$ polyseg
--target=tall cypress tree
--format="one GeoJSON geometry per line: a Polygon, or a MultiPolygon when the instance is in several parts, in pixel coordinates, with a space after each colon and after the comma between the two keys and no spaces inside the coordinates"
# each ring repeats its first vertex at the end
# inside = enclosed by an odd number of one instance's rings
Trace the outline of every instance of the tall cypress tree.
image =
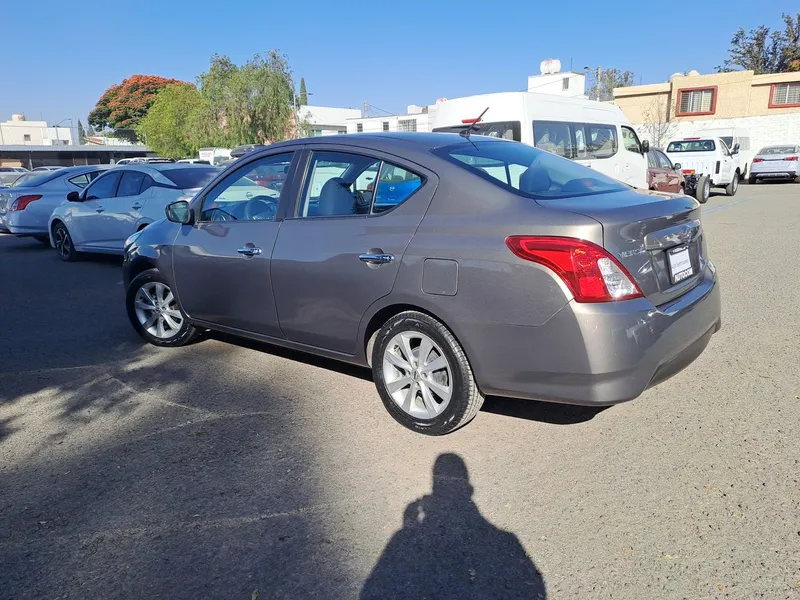
{"type": "Polygon", "coordinates": [[[299,105],[307,105],[308,103],[307,92],[305,83],[304,78],[301,78],[299,95],[298,100],[299,105]]]}

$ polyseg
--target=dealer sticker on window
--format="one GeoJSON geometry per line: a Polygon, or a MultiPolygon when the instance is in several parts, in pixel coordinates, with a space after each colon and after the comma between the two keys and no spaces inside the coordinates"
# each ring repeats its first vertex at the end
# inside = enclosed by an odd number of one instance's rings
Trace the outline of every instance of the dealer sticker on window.
{"type": "Polygon", "coordinates": [[[693,273],[693,269],[689,253],[689,247],[684,245],[673,248],[667,251],[670,277],[673,284],[678,283],[690,277],[693,273]]]}

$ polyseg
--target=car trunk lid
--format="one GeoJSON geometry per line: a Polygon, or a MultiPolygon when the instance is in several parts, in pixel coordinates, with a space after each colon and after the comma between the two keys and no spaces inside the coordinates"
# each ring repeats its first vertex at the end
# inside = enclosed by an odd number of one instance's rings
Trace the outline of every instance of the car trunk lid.
{"type": "Polygon", "coordinates": [[[544,207],[561,209],[593,218],[603,226],[603,245],[625,268],[647,298],[657,306],[686,293],[699,282],[707,260],[700,218],[700,205],[689,197],[633,190],[553,200],[538,200],[544,207]]]}

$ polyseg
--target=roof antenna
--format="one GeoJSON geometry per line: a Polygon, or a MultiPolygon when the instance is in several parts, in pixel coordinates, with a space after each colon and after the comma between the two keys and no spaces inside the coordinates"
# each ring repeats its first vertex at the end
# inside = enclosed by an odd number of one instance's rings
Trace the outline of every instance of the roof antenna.
{"type": "Polygon", "coordinates": [[[473,130],[476,131],[478,130],[477,125],[489,109],[488,106],[480,115],[478,118],[468,123],[467,127],[458,134],[468,140],[470,135],[473,130]]]}

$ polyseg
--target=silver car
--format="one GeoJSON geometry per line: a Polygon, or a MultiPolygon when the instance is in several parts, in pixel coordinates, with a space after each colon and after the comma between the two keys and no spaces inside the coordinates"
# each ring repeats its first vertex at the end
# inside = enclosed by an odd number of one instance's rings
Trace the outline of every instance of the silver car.
{"type": "Polygon", "coordinates": [[[127,313],[134,328],[146,341],[159,346],[180,346],[194,341],[210,328],[369,367],[387,412],[406,427],[429,435],[446,434],[472,420],[487,394],[589,405],[609,405],[630,400],[695,360],[720,326],[721,302],[715,267],[708,258],[698,202],[689,197],[636,190],[571,161],[520,143],[475,136],[389,133],[300,140],[276,144],[249,154],[220,174],[190,201],[179,201],[167,206],[167,220],[156,222],[126,241],[124,268],[127,313]],[[263,193],[240,194],[265,171],[274,172],[277,166],[286,171],[282,185],[264,182],[263,193]]]}
{"type": "Polygon", "coordinates": [[[749,183],[754,184],[760,179],[771,179],[790,178],[796,183],[800,183],[800,145],[794,144],[783,144],[763,147],[753,159],[750,166],[749,183]]]}
{"type": "Polygon", "coordinates": [[[72,191],[81,191],[110,165],[86,165],[75,167],[61,168],[51,171],[35,171],[23,175],[25,181],[17,181],[12,188],[0,190],[0,229],[21,236],[31,236],[45,243],[49,243],[48,221],[55,208],[66,200],[67,194],[72,191]]]}
{"type": "Polygon", "coordinates": [[[22,167],[0,167],[0,186],[9,187],[21,176],[29,172],[28,170],[22,167]]]}

